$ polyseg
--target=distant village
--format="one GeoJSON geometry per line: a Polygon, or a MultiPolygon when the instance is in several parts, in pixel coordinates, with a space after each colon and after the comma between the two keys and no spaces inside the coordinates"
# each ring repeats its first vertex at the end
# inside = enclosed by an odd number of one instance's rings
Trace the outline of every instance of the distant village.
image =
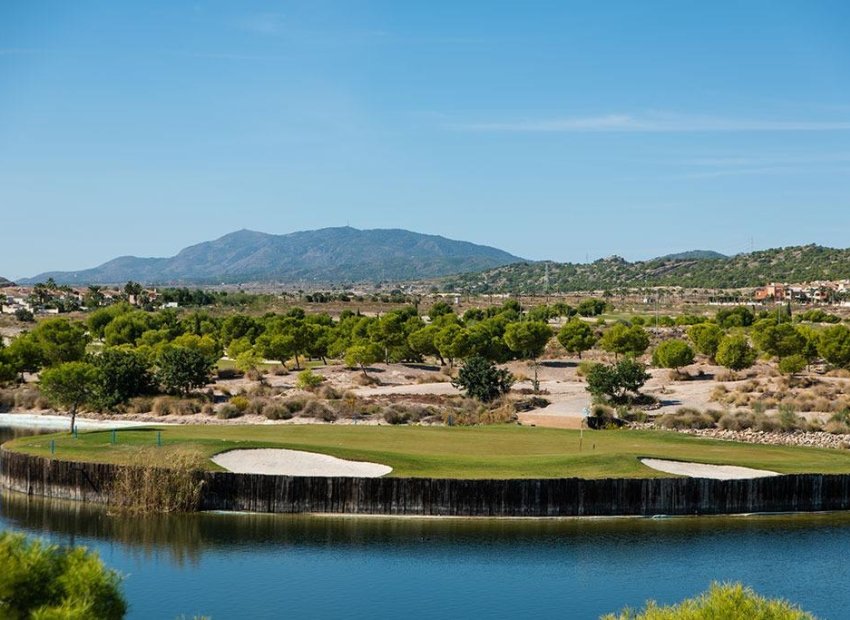
{"type": "Polygon", "coordinates": [[[148,289],[135,282],[129,282],[123,287],[115,286],[111,287],[94,285],[83,288],[57,284],[51,280],[31,286],[21,286],[13,285],[0,288],[0,313],[14,315],[21,321],[32,320],[35,315],[48,315],[87,310],[109,305],[121,301],[142,308],[178,307],[178,302],[161,299],[158,289],[148,289]]]}
{"type": "MultiPolygon", "coordinates": [[[[101,286],[73,287],[49,281],[31,286],[0,285],[0,314],[15,315],[20,321],[31,321],[37,315],[47,315],[89,310],[119,302],[125,302],[142,309],[176,308],[182,305],[196,305],[191,298],[193,292],[182,289],[183,297],[174,294],[181,290],[149,288],[135,282],[129,282],[123,286],[101,286]]],[[[812,305],[850,306],[850,280],[825,280],[798,284],[774,283],[740,292],[734,296],[738,303],[794,303],[812,305]]]]}

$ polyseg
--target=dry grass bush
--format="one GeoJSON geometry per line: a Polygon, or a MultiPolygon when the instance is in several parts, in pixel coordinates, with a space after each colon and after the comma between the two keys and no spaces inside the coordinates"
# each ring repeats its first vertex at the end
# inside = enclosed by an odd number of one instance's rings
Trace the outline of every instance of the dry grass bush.
{"type": "Polygon", "coordinates": [[[776,417],[768,416],[767,414],[744,411],[737,411],[724,414],[718,422],[718,426],[723,429],[737,431],[741,431],[750,429],[763,432],[773,432],[781,429],[780,421],[776,417]]]}
{"type": "Polygon", "coordinates": [[[268,401],[264,398],[250,398],[247,406],[243,412],[247,415],[262,415],[265,407],[268,401]]]}
{"type": "Polygon", "coordinates": [[[14,390],[0,389],[0,413],[4,413],[9,411],[13,409],[15,404],[14,390]]]}
{"type": "Polygon", "coordinates": [[[715,427],[716,420],[710,413],[704,412],[689,408],[681,408],[674,413],[661,415],[657,420],[656,424],[663,428],[679,430],[684,429],[705,429],[715,427]]]}
{"type": "Polygon", "coordinates": [[[144,414],[149,413],[152,411],[154,399],[150,397],[142,396],[131,399],[126,406],[126,410],[128,413],[139,414],[144,414]]]}
{"type": "Polygon", "coordinates": [[[264,373],[258,369],[254,368],[249,370],[245,373],[245,377],[251,381],[259,382],[264,380],[264,373]]]}
{"type": "Polygon", "coordinates": [[[330,385],[324,385],[318,390],[317,395],[321,398],[327,400],[333,400],[340,399],[342,395],[339,390],[330,385]]]}
{"type": "Polygon", "coordinates": [[[232,403],[225,403],[219,407],[216,413],[216,417],[224,420],[237,418],[244,416],[244,410],[242,410],[236,405],[232,403]]]}
{"type": "Polygon", "coordinates": [[[293,413],[283,402],[267,402],[262,409],[262,415],[270,420],[287,420],[293,418],[293,413]]]}
{"type": "Polygon", "coordinates": [[[151,467],[145,463],[141,457],[132,465],[120,468],[108,491],[110,509],[117,512],[128,513],[155,513],[192,512],[200,510],[203,484],[203,468],[205,460],[197,454],[179,453],[169,459],[170,466],[166,468],[151,467]]]}
{"type": "Polygon", "coordinates": [[[352,379],[353,383],[362,386],[380,385],[380,380],[376,377],[372,375],[368,375],[361,373],[357,373],[352,379]]]}
{"type": "Polygon", "coordinates": [[[450,378],[453,377],[454,373],[454,368],[450,366],[446,365],[441,367],[439,372],[444,375],[450,378]]]}
{"type": "Polygon", "coordinates": [[[270,371],[272,375],[277,376],[285,376],[289,374],[288,369],[283,365],[278,364],[272,367],[270,371]]]}
{"type": "Polygon", "coordinates": [[[514,377],[516,382],[525,382],[530,380],[530,378],[525,374],[521,372],[514,372],[516,373],[512,373],[514,377]]]}
{"type": "Polygon", "coordinates": [[[729,370],[723,370],[716,373],[715,378],[716,380],[726,382],[731,382],[738,381],[740,377],[736,372],[729,370]]]}
{"type": "Polygon", "coordinates": [[[835,368],[837,369],[832,369],[826,372],[826,376],[830,377],[845,378],[850,378],[850,370],[843,368],[835,368]]]}
{"type": "Polygon", "coordinates": [[[36,408],[41,398],[39,390],[37,388],[29,386],[23,386],[14,391],[14,408],[17,409],[30,410],[36,408]]]}
{"type": "Polygon", "coordinates": [[[240,413],[240,414],[244,414],[250,402],[248,397],[240,394],[229,399],[229,404],[236,408],[240,413]]]}
{"type": "Polygon", "coordinates": [[[151,408],[151,412],[155,415],[161,416],[170,415],[190,415],[201,412],[203,403],[195,399],[186,399],[168,396],[162,396],[154,399],[151,408]]]}
{"type": "Polygon", "coordinates": [[[290,413],[297,413],[302,411],[306,406],[308,402],[312,402],[312,399],[308,399],[303,397],[294,396],[286,399],[282,401],[283,406],[287,408],[290,413]]]}
{"type": "Polygon", "coordinates": [[[512,403],[507,400],[498,404],[497,406],[486,409],[479,414],[479,424],[500,424],[515,423],[518,419],[512,403]]]}
{"type": "Polygon", "coordinates": [[[324,404],[317,400],[308,400],[298,416],[302,417],[318,419],[327,422],[332,422],[336,420],[337,416],[336,412],[324,404]]]}
{"type": "Polygon", "coordinates": [[[208,415],[213,415],[215,412],[215,408],[212,402],[205,402],[201,407],[201,413],[208,415]]]}
{"type": "Polygon", "coordinates": [[[391,424],[400,424],[417,423],[433,415],[433,412],[429,409],[420,405],[409,405],[398,403],[394,403],[384,408],[382,414],[384,421],[391,424]]]}

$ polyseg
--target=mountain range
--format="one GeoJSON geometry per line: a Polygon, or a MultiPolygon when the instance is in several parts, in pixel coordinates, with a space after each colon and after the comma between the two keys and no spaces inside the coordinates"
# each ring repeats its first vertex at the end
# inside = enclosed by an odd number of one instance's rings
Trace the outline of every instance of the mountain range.
{"type": "Polygon", "coordinates": [[[218,239],[187,247],[171,258],[120,257],[93,268],[81,271],[54,271],[19,280],[20,284],[31,284],[52,278],[56,283],[76,285],[124,283],[131,280],[149,284],[209,284],[254,282],[309,283],[341,283],[395,281],[430,278],[492,268],[524,260],[496,248],[398,229],[359,230],[351,227],[337,227],[279,235],[243,230],[228,234],[218,239]]]}
{"type": "Polygon", "coordinates": [[[716,289],[754,287],[773,282],[799,283],[820,280],[850,279],[850,249],[836,249],[813,245],[806,245],[756,251],[728,257],[719,254],[702,252],[671,255],[646,261],[630,262],[618,256],[613,256],[588,263],[557,263],[548,261],[516,263],[473,274],[461,274],[440,279],[431,284],[439,288],[477,293],[505,292],[523,294],[537,294],[548,292],[588,291],[649,286],[673,286],[716,289]]]}

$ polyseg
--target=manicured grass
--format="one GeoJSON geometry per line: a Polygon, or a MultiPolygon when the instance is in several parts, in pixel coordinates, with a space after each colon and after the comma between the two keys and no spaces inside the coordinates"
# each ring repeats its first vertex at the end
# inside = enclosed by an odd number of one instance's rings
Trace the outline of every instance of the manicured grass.
{"type": "MultiPolygon", "coordinates": [[[[376,462],[393,466],[393,476],[478,478],[621,477],[670,477],[640,464],[639,456],[719,464],[739,465],[788,473],[850,473],[850,453],[835,450],[742,444],[708,440],[670,432],[636,431],[584,431],[583,450],[579,450],[579,431],[511,426],[473,427],[420,427],[301,425],[184,426],[118,430],[116,445],[111,444],[111,431],[81,432],[76,440],[67,433],[20,438],[6,444],[9,449],[49,457],[51,439],[56,441],[56,459],[119,463],[146,462],[166,465],[176,452],[193,452],[206,457],[235,448],[278,447],[318,452],[349,459],[376,462]],[[163,447],[156,446],[157,430],[162,433],[163,447]]],[[[209,469],[218,469],[212,462],[209,469]]]]}

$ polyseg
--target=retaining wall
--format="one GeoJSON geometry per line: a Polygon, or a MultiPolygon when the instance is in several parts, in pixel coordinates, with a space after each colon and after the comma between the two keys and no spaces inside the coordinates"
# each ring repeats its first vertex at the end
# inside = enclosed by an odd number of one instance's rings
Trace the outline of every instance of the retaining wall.
{"type": "MultiPolygon", "coordinates": [[[[475,480],[415,478],[338,478],[274,476],[220,472],[205,472],[202,509],[279,513],[328,513],[401,515],[558,517],[563,516],[676,515],[830,511],[850,509],[850,475],[803,474],[730,481],[688,478],[644,479],[543,479],[475,480]]],[[[107,503],[109,484],[121,466],[63,461],[21,454],[0,449],[0,484],[12,490],[38,496],[107,503]]]]}

